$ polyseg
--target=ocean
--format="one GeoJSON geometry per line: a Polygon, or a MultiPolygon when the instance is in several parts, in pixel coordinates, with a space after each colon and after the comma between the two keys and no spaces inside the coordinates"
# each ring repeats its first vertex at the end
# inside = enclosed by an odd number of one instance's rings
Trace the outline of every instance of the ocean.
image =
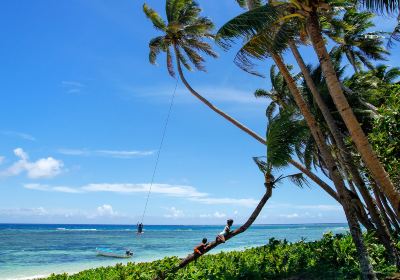
{"type": "MultiPolygon", "coordinates": [[[[136,235],[136,226],[122,225],[92,225],[32,224],[0,224],[0,280],[23,279],[29,279],[33,277],[46,276],[52,273],[75,272],[94,267],[113,265],[117,263],[150,261],[168,256],[177,256],[182,257],[192,252],[194,246],[198,244],[204,236],[211,240],[223,229],[223,225],[219,226],[145,225],[143,235],[136,235]],[[133,250],[134,256],[130,260],[105,258],[96,255],[95,247],[103,247],[120,250],[129,249],[133,250]]],[[[266,244],[270,238],[283,239],[294,242],[304,238],[309,241],[320,239],[325,232],[343,233],[348,230],[347,224],[301,224],[299,225],[254,225],[246,232],[219,246],[214,252],[243,249],[266,244]]]]}

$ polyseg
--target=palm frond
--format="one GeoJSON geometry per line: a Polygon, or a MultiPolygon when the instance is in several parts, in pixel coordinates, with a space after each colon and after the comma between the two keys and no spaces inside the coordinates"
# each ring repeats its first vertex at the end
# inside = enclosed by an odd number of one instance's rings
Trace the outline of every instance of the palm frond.
{"type": "Polygon", "coordinates": [[[167,48],[166,52],[167,66],[168,74],[169,72],[170,76],[175,77],[175,74],[173,64],[173,60],[170,50],[170,48],[167,48]]]}
{"type": "Polygon", "coordinates": [[[264,160],[262,159],[266,157],[253,157],[253,160],[256,164],[260,171],[264,174],[270,174],[271,172],[271,167],[266,160],[264,160]]]}
{"type": "Polygon", "coordinates": [[[259,7],[263,4],[261,0],[236,0],[236,1],[240,7],[244,9],[251,10],[259,7]]]}
{"type": "Polygon", "coordinates": [[[157,29],[164,31],[166,30],[166,24],[156,11],[151,8],[146,4],[143,4],[143,10],[145,14],[152,22],[154,27],[157,29]]]}
{"type": "Polygon", "coordinates": [[[393,31],[391,33],[388,40],[387,45],[389,48],[394,47],[392,46],[396,43],[394,41],[400,42],[400,13],[399,11],[397,18],[397,24],[393,31]]]}
{"type": "Polygon", "coordinates": [[[158,55],[162,50],[163,52],[163,42],[164,38],[163,36],[159,36],[157,37],[152,39],[149,43],[150,52],[149,53],[149,60],[151,64],[156,64],[156,60],[158,55]]]}
{"type": "Polygon", "coordinates": [[[296,143],[302,139],[307,130],[306,126],[304,124],[301,120],[295,118],[293,113],[289,110],[285,110],[270,120],[267,127],[266,141],[267,151],[267,159],[271,164],[273,166],[277,168],[281,167],[286,166],[294,151],[294,147],[296,143]]]}
{"type": "Polygon", "coordinates": [[[205,67],[204,67],[203,63],[205,60],[195,51],[189,47],[185,45],[183,45],[181,46],[189,59],[195,67],[197,69],[201,71],[205,71],[205,67]]]}
{"type": "Polygon", "coordinates": [[[277,7],[268,4],[258,8],[248,11],[234,18],[226,23],[218,30],[217,35],[217,43],[221,45],[224,49],[229,49],[236,38],[248,38],[252,37],[267,26],[271,26],[277,24],[279,17],[281,9],[277,7]]]}
{"type": "Polygon", "coordinates": [[[309,182],[305,177],[303,173],[295,173],[297,174],[293,174],[285,176],[282,177],[281,180],[286,178],[288,179],[297,186],[301,188],[308,187],[310,187],[310,183],[309,182]]]}
{"type": "Polygon", "coordinates": [[[258,60],[269,58],[271,53],[280,53],[287,48],[288,41],[294,38],[297,31],[293,28],[291,23],[286,23],[276,27],[274,31],[270,26],[269,26],[261,30],[256,34],[249,39],[245,44],[238,52],[234,60],[235,64],[243,70],[249,73],[259,76],[264,76],[258,72],[259,71],[254,70],[256,64],[252,62],[253,59],[258,60]]]}
{"type": "Polygon", "coordinates": [[[254,92],[254,96],[257,98],[271,98],[272,94],[270,92],[263,89],[258,89],[254,92]]]}
{"type": "Polygon", "coordinates": [[[398,13],[400,9],[400,1],[398,0],[360,0],[359,2],[366,8],[371,11],[377,12],[380,13],[386,13],[390,14],[394,13],[398,13]]]}

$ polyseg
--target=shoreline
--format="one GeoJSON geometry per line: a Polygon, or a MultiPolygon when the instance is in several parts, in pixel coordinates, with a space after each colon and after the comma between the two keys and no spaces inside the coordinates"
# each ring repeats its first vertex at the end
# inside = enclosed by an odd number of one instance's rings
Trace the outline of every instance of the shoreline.
{"type": "MultiPolygon", "coordinates": [[[[75,269],[71,268],[71,270],[67,269],[59,272],[51,272],[43,274],[37,275],[17,277],[5,278],[0,278],[0,280],[39,280],[48,278],[51,274],[59,274],[66,273],[70,275],[79,273],[87,270],[106,267],[111,266],[115,266],[116,264],[120,264],[127,265],[127,263],[133,263],[137,264],[144,263],[149,263],[161,260],[165,258],[170,258],[175,257],[182,258],[187,255],[182,255],[176,254],[178,255],[172,255],[151,259],[146,259],[135,261],[133,259],[124,261],[126,262],[117,261],[111,263],[112,258],[110,258],[110,264],[105,263],[91,266],[85,266],[78,268],[79,264],[75,265],[70,265],[75,267],[75,269]]],[[[222,252],[228,253],[229,252],[242,252],[248,249],[253,248],[257,248],[261,246],[256,246],[250,247],[244,246],[246,247],[230,248],[216,250],[206,255],[214,255],[218,254],[222,252]]]]}

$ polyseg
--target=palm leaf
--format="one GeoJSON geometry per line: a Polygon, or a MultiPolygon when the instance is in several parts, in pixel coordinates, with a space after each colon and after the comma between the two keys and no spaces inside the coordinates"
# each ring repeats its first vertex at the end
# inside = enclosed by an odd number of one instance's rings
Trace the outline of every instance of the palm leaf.
{"type": "Polygon", "coordinates": [[[248,11],[234,18],[226,23],[218,30],[217,35],[217,41],[222,47],[226,49],[230,48],[233,41],[238,38],[249,38],[257,34],[261,30],[267,26],[271,26],[277,23],[280,13],[281,9],[277,7],[268,4],[258,8],[248,11]]]}
{"type": "Polygon", "coordinates": [[[167,65],[167,69],[169,74],[173,77],[175,77],[175,74],[173,64],[173,59],[169,48],[168,47],[166,51],[167,65]]]}
{"type": "Polygon", "coordinates": [[[293,112],[287,109],[271,119],[267,127],[266,143],[267,149],[267,159],[269,163],[273,166],[277,168],[282,167],[287,165],[294,151],[294,147],[298,141],[301,141],[303,137],[307,130],[306,126],[304,124],[301,120],[295,118],[293,112]]]}
{"type": "Polygon", "coordinates": [[[152,22],[154,27],[157,29],[164,31],[166,30],[166,24],[163,19],[159,16],[157,12],[151,8],[146,4],[143,4],[143,10],[145,14],[152,22]]]}
{"type": "Polygon", "coordinates": [[[372,11],[376,12],[385,13],[385,12],[390,14],[393,13],[398,13],[400,9],[400,1],[398,0],[362,0],[360,1],[359,1],[363,6],[372,11]]]}
{"type": "Polygon", "coordinates": [[[301,188],[308,187],[310,187],[310,184],[308,180],[304,177],[303,173],[298,173],[294,174],[282,177],[281,180],[287,178],[293,183],[297,186],[301,188]]]}

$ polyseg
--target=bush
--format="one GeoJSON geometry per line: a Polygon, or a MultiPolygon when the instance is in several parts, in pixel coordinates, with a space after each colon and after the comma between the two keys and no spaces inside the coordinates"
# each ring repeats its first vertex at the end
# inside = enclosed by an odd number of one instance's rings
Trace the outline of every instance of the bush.
{"type": "MultiPolygon", "coordinates": [[[[335,235],[327,232],[320,241],[307,242],[303,240],[295,243],[290,243],[285,240],[270,239],[267,245],[261,247],[248,249],[244,251],[225,252],[206,255],[175,273],[166,273],[179,264],[179,258],[173,257],[147,263],[129,263],[125,265],[120,264],[113,266],[87,270],[71,276],[66,274],[58,275],[51,275],[47,280],[90,280],[94,279],[109,280],[124,280],[153,279],[157,276],[164,276],[166,280],[185,279],[207,279],[211,280],[234,279],[248,280],[267,279],[286,279],[292,277],[296,279],[359,279],[359,271],[356,250],[350,235],[335,235]]],[[[389,265],[385,258],[385,252],[382,245],[378,244],[376,238],[371,235],[366,234],[365,239],[372,263],[378,274],[382,278],[395,272],[395,267],[389,265]]]]}

